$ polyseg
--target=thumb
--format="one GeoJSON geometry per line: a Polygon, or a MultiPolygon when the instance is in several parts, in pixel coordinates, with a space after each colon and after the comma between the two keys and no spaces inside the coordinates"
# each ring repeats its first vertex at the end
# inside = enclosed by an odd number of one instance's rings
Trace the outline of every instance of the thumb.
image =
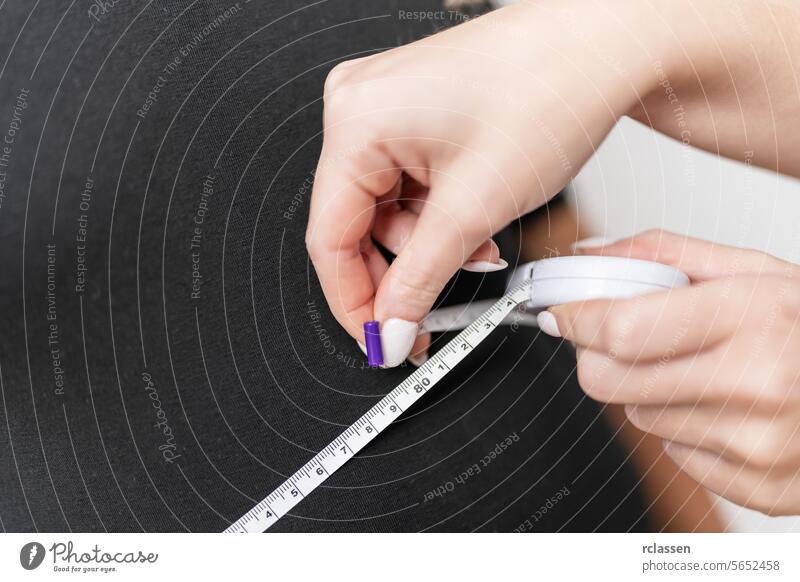
{"type": "Polygon", "coordinates": [[[414,345],[420,322],[428,313],[446,284],[468,259],[503,223],[501,216],[493,216],[462,188],[454,185],[432,190],[410,237],[381,280],[375,295],[374,311],[376,319],[382,322],[381,334],[386,366],[395,366],[405,360],[414,345]]]}

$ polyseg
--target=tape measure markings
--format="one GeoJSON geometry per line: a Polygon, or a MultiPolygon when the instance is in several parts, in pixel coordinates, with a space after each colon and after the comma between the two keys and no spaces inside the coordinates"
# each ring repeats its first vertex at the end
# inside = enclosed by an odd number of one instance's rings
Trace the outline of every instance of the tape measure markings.
{"type": "Polygon", "coordinates": [[[224,533],[248,533],[264,531],[270,527],[319,486],[377,436],[442,379],[472,351],[520,304],[530,300],[532,282],[528,279],[508,292],[400,384],[385,396],[321,451],[271,493],[226,529],[224,533]]]}

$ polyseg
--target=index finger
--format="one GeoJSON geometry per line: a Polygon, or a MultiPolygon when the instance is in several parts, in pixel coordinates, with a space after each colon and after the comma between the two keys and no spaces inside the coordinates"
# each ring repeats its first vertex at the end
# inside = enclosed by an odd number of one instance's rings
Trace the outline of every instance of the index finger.
{"type": "Polygon", "coordinates": [[[742,306],[752,300],[752,285],[740,285],[729,288],[727,279],[718,279],[710,282],[648,294],[622,300],[597,300],[573,303],[552,307],[548,310],[555,318],[557,327],[561,335],[579,346],[610,354],[623,360],[635,361],[661,358],[666,352],[673,355],[684,354],[712,346],[729,336],[742,323],[743,311],[742,306]]]}
{"type": "Polygon", "coordinates": [[[368,243],[375,214],[375,198],[390,190],[401,174],[386,156],[373,151],[358,152],[352,159],[343,160],[332,150],[329,139],[323,147],[312,191],[309,221],[306,233],[306,246],[332,313],[349,334],[363,342],[363,322],[373,319],[375,289],[372,272],[388,267],[375,247],[368,243]]]}

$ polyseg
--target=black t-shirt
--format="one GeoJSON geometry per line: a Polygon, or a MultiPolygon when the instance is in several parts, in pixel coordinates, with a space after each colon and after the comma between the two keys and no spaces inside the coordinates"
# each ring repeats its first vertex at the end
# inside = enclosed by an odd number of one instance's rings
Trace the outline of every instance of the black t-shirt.
{"type": "MultiPolygon", "coordinates": [[[[0,391],[0,526],[8,531],[222,531],[408,375],[410,368],[370,370],[357,346],[331,316],[305,252],[303,238],[320,139],[322,81],[337,62],[412,41],[455,21],[449,14],[420,14],[444,9],[431,0],[217,2],[197,1],[38,4],[9,0],[0,7],[0,211],[0,391]]],[[[498,331],[417,405],[276,525],[273,531],[562,530],[623,530],[647,528],[634,474],[595,405],[577,387],[571,349],[533,330],[505,328],[498,331]]],[[[459,274],[446,301],[502,294],[504,275],[459,274]]],[[[504,244],[504,258],[514,263],[517,250],[504,244]]]]}

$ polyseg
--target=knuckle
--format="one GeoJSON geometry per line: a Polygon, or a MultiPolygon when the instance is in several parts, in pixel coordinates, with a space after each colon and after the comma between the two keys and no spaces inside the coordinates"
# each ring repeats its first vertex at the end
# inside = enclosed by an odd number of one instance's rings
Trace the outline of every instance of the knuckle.
{"type": "Polygon", "coordinates": [[[344,90],[335,90],[337,91],[326,92],[324,98],[324,116],[326,132],[329,132],[331,127],[338,121],[346,118],[350,109],[353,99],[349,99],[344,90]]]}
{"type": "Polygon", "coordinates": [[[799,286],[796,280],[791,287],[787,289],[784,300],[781,305],[781,314],[794,324],[796,322],[800,313],[800,284],[799,286]]]}
{"type": "Polygon", "coordinates": [[[519,215],[523,216],[528,214],[543,206],[541,201],[536,197],[529,196],[525,196],[520,199],[515,199],[516,205],[520,210],[519,215]]]}
{"type": "MultiPolygon", "coordinates": [[[[460,239],[461,244],[472,241],[485,241],[492,235],[494,225],[491,219],[493,211],[482,205],[486,202],[479,197],[474,199],[475,203],[463,204],[454,204],[450,198],[452,194],[451,189],[444,189],[440,191],[435,191],[433,196],[430,200],[432,204],[428,210],[436,214],[441,218],[442,228],[447,230],[450,237],[460,239]]],[[[474,185],[475,192],[485,192],[490,190],[482,185],[474,185]]]]}
{"type": "Polygon", "coordinates": [[[745,275],[725,275],[722,279],[725,284],[724,292],[721,297],[736,309],[741,310],[743,316],[750,316],[751,320],[760,318],[762,311],[758,308],[764,303],[755,303],[754,299],[759,289],[759,286],[763,286],[763,279],[757,276],[745,275]]]}
{"type": "Polygon", "coordinates": [[[666,236],[667,232],[663,229],[657,228],[652,228],[644,231],[639,234],[634,240],[651,241],[649,242],[662,240],[666,236]]]}
{"type": "Polygon", "coordinates": [[[636,255],[651,260],[656,260],[659,255],[659,247],[664,238],[670,234],[662,229],[648,229],[633,238],[631,242],[632,249],[636,255]]]}
{"type": "Polygon", "coordinates": [[[588,364],[586,358],[578,358],[576,368],[578,382],[579,384],[586,394],[592,397],[595,389],[595,381],[593,369],[588,364]]]}
{"type": "Polygon", "coordinates": [[[345,119],[354,111],[359,111],[363,108],[359,105],[362,96],[366,90],[364,84],[353,84],[351,74],[338,71],[340,64],[326,78],[323,95],[324,113],[326,125],[345,119]]]}
{"type": "Polygon", "coordinates": [[[790,363],[789,358],[781,358],[777,364],[775,384],[775,388],[779,393],[780,402],[782,406],[792,405],[797,403],[799,394],[796,388],[800,373],[795,364],[790,363]]]}
{"type": "Polygon", "coordinates": [[[649,228],[643,232],[636,238],[640,238],[643,240],[657,241],[661,240],[670,233],[662,228],[649,228]]]}
{"type": "Polygon", "coordinates": [[[596,356],[589,357],[588,353],[584,353],[577,361],[576,370],[579,385],[588,396],[595,400],[608,403],[613,395],[614,387],[610,384],[608,376],[604,371],[608,363],[608,359],[604,358],[598,361],[596,356]]]}
{"type": "MultiPolygon", "coordinates": [[[[754,392],[752,395],[755,401],[759,403],[762,407],[772,410],[776,410],[786,405],[786,402],[789,395],[788,383],[786,381],[787,375],[781,370],[776,369],[770,373],[760,382],[750,382],[751,388],[754,392]]],[[[779,364],[781,368],[785,367],[779,364]]]]}
{"type": "Polygon", "coordinates": [[[765,470],[774,466],[782,455],[786,446],[786,442],[783,434],[778,430],[770,425],[764,428],[747,440],[746,444],[737,446],[737,443],[731,443],[731,447],[739,450],[739,454],[743,457],[746,464],[754,468],[761,470],[765,470]]]}
{"type": "Polygon", "coordinates": [[[385,84],[366,71],[363,65],[348,61],[344,63],[340,63],[329,72],[324,83],[323,94],[323,100],[326,116],[343,117],[351,112],[363,112],[381,101],[380,94],[385,84]]]}
{"type": "Polygon", "coordinates": [[[305,241],[305,245],[308,255],[313,263],[319,257],[321,250],[321,245],[318,237],[313,237],[310,230],[306,232],[305,241]]]}
{"type": "Polygon", "coordinates": [[[620,355],[624,357],[631,357],[636,355],[636,348],[634,344],[631,340],[635,332],[635,325],[638,314],[638,309],[620,309],[613,305],[605,315],[604,321],[602,325],[602,340],[612,356],[620,355]]]}
{"type": "Polygon", "coordinates": [[[398,260],[393,265],[394,270],[392,295],[395,300],[403,302],[407,306],[422,307],[426,309],[437,299],[440,290],[436,282],[436,276],[421,265],[398,264],[398,260]]]}
{"type": "Polygon", "coordinates": [[[779,315],[791,322],[795,323],[800,313],[800,286],[797,279],[793,279],[789,277],[777,276],[774,283],[773,296],[776,303],[779,315]]]}
{"type": "Polygon", "coordinates": [[[736,247],[733,252],[733,256],[729,268],[734,272],[739,265],[756,265],[760,262],[765,263],[764,259],[767,255],[754,249],[748,248],[742,248],[736,247]]]}
{"type": "Polygon", "coordinates": [[[787,403],[791,405],[800,405],[800,368],[796,366],[787,366],[787,370],[785,374],[787,397],[787,403]]]}
{"type": "MultiPolygon", "coordinates": [[[[485,216],[471,216],[467,215],[463,217],[456,216],[455,220],[457,223],[457,229],[463,244],[472,241],[488,240],[491,236],[492,232],[492,226],[487,220],[485,216]]],[[[467,249],[462,249],[462,254],[467,257],[467,249]]]]}
{"type": "Polygon", "coordinates": [[[709,285],[705,288],[707,292],[706,301],[711,313],[718,317],[724,317],[732,334],[744,333],[749,334],[753,328],[762,325],[768,309],[766,303],[758,300],[759,293],[759,282],[757,278],[749,276],[733,275],[728,275],[718,279],[719,285],[709,285]]]}
{"type": "Polygon", "coordinates": [[[774,401],[773,392],[767,388],[767,380],[754,371],[742,374],[733,381],[722,384],[725,386],[730,386],[734,387],[733,393],[728,393],[722,387],[715,395],[726,401],[732,400],[737,402],[741,405],[764,410],[774,409],[774,401]]]}
{"type": "Polygon", "coordinates": [[[324,83],[324,94],[326,98],[330,95],[335,94],[342,86],[348,75],[346,63],[340,63],[333,68],[328,74],[324,83]]]}

